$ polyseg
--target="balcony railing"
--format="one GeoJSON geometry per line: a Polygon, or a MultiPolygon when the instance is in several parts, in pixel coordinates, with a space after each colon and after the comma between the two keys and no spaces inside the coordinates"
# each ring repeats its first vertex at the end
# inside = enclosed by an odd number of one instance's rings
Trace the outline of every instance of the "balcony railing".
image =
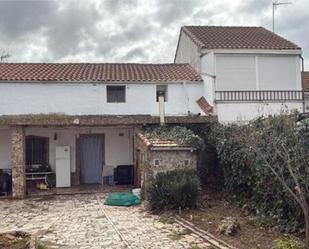
{"type": "Polygon", "coordinates": [[[305,92],[300,90],[264,90],[260,91],[254,90],[252,91],[216,91],[215,94],[215,99],[217,102],[222,101],[226,101],[230,102],[235,101],[235,102],[240,101],[246,101],[250,102],[261,101],[273,102],[280,101],[303,101],[305,92]]]}

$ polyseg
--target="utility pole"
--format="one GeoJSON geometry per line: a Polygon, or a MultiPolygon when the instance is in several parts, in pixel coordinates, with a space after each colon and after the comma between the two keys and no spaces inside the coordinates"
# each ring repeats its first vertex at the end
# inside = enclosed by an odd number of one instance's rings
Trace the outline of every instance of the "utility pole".
{"type": "Polygon", "coordinates": [[[280,2],[277,0],[273,2],[272,5],[272,31],[275,32],[275,11],[277,7],[277,6],[284,5],[292,4],[292,2],[280,2]]]}

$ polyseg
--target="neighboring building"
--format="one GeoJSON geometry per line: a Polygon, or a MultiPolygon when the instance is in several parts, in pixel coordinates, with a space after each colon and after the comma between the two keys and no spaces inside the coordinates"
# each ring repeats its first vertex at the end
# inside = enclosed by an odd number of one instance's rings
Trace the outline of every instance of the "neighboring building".
{"type": "Polygon", "coordinates": [[[304,72],[303,75],[303,87],[305,91],[304,97],[305,99],[305,108],[304,112],[309,113],[309,72],[304,72]]]}
{"type": "Polygon", "coordinates": [[[196,148],[188,145],[180,144],[175,141],[158,139],[149,139],[142,133],[138,133],[137,140],[137,150],[136,161],[137,175],[141,177],[138,180],[142,188],[142,192],[145,197],[154,177],[157,173],[170,171],[178,169],[190,169],[197,170],[197,157],[196,148]]]}
{"type": "Polygon", "coordinates": [[[259,116],[294,110],[303,111],[303,98],[301,74],[301,48],[289,41],[261,27],[228,27],[206,26],[185,26],[181,29],[175,57],[175,63],[188,63],[201,73],[204,80],[204,95],[206,100],[203,105],[212,107],[220,122],[246,121],[259,116]]]}
{"type": "MultiPolygon", "coordinates": [[[[34,63],[1,63],[0,68],[0,169],[12,170],[13,190],[13,197],[23,197],[26,189],[25,164],[28,171],[53,171],[56,175],[56,187],[66,187],[72,185],[102,183],[103,177],[110,174],[117,165],[135,165],[135,159],[134,138],[136,133],[143,125],[159,123],[159,110],[158,95],[163,95],[165,99],[163,115],[166,123],[204,123],[216,121],[216,117],[197,115],[201,110],[196,101],[203,96],[203,81],[199,74],[188,64],[56,64],[34,63]]],[[[29,180],[33,177],[46,178],[44,174],[39,176],[28,172],[29,180]]]]}

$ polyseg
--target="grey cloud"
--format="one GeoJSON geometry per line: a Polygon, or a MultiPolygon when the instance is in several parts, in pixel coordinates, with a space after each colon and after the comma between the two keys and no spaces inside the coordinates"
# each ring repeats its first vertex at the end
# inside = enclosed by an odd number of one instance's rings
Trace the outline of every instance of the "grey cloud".
{"type": "Polygon", "coordinates": [[[144,51],[143,49],[139,48],[134,48],[132,49],[128,52],[127,52],[125,56],[122,57],[123,60],[127,62],[130,61],[137,61],[135,60],[139,61],[144,60],[147,56],[144,51]]]}
{"type": "MultiPolygon", "coordinates": [[[[230,0],[209,1],[205,0],[57,0],[0,0],[0,48],[8,49],[14,55],[9,61],[61,61],[74,59],[74,61],[98,61],[123,62],[127,61],[160,62],[172,62],[177,43],[180,27],[187,24],[198,25],[261,25],[271,29],[271,0],[251,0],[241,1],[233,6],[230,0]]],[[[279,8],[276,13],[278,33],[303,47],[305,57],[309,59],[309,41],[306,36],[309,32],[309,14],[305,8],[307,0],[295,0],[293,6],[279,8]]]]}
{"type": "Polygon", "coordinates": [[[52,20],[53,14],[57,9],[57,4],[54,0],[42,1],[26,1],[22,0],[8,1],[0,1],[0,27],[1,39],[5,39],[9,42],[11,40],[15,40],[20,38],[26,34],[37,31],[47,25],[52,20]]]}

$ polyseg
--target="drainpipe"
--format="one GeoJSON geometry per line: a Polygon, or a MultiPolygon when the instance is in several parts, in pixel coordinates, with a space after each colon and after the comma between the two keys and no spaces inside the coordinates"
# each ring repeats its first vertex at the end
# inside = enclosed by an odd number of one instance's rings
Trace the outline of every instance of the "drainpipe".
{"type": "Polygon", "coordinates": [[[301,73],[301,83],[302,89],[303,105],[303,113],[305,113],[305,99],[304,84],[304,59],[302,55],[300,55],[301,63],[301,68],[302,66],[301,73]]]}

